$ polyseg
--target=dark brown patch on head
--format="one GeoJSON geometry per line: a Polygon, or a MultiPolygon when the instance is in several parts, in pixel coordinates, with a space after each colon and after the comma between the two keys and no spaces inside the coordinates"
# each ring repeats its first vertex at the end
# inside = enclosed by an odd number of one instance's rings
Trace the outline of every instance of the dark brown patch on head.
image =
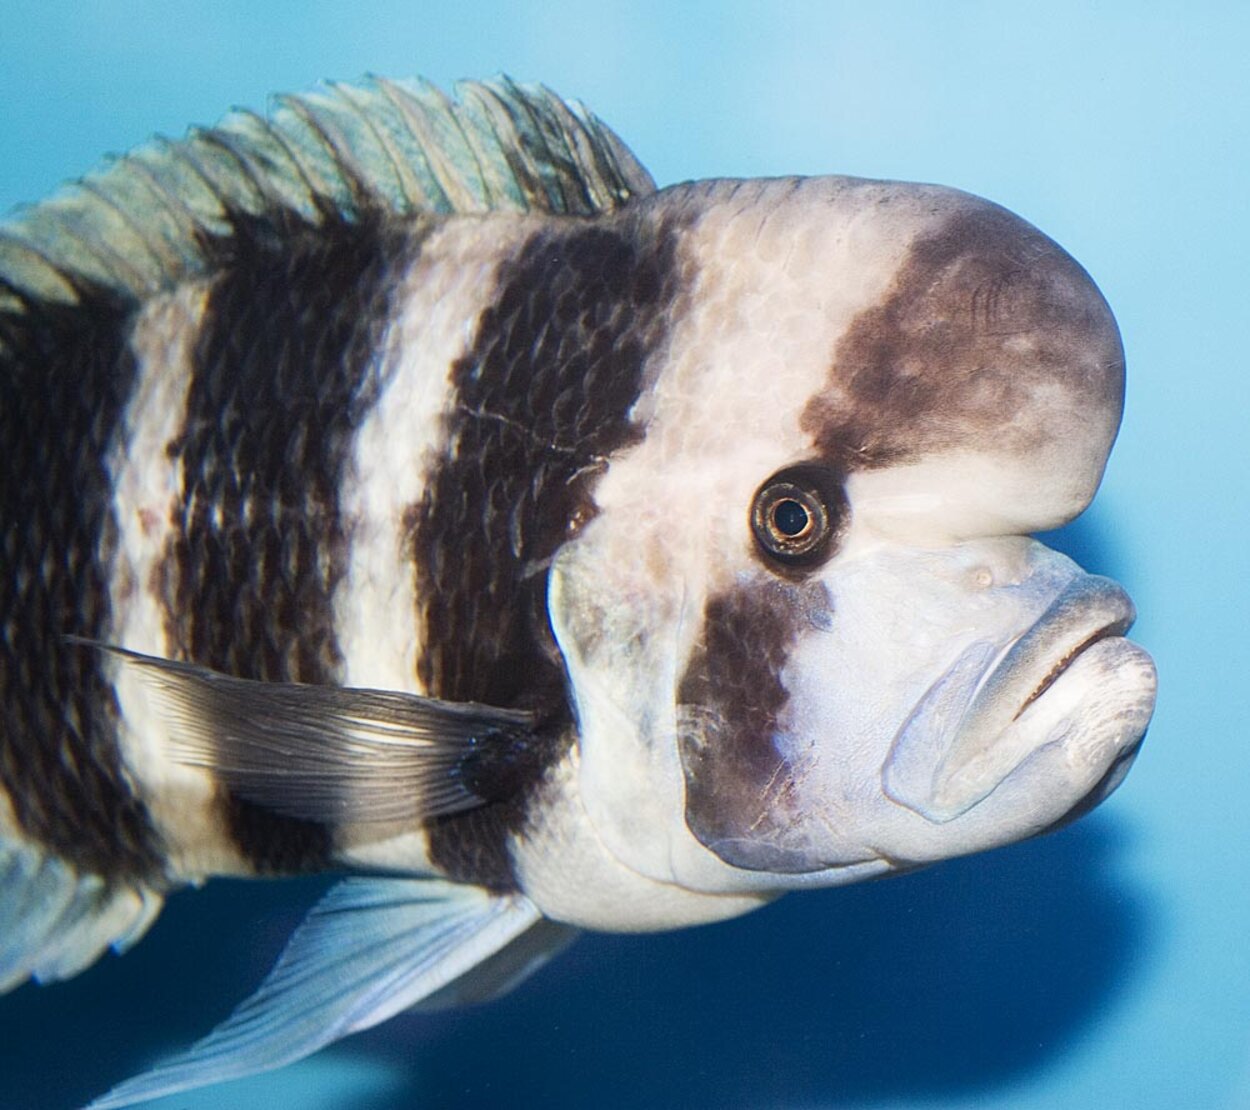
{"type": "MultiPolygon", "coordinates": [[[[345,570],[349,537],[337,503],[354,435],[381,392],[379,349],[389,314],[396,267],[411,256],[415,245],[411,226],[393,226],[382,215],[365,215],[357,222],[328,218],[316,228],[290,216],[279,223],[238,215],[233,234],[212,246],[221,270],[209,296],[196,346],[184,430],[170,452],[182,462],[186,483],[175,535],[157,576],[167,598],[171,655],[238,677],[263,681],[336,682],[341,659],[333,628],[333,593],[345,570]]],[[[328,863],[331,831],[319,824],[279,815],[223,792],[223,817],[240,852],[262,873],[316,869],[328,863]]]]}
{"type": "Polygon", "coordinates": [[[22,834],[84,872],[126,882],[152,880],[162,873],[162,848],[144,805],[130,788],[117,745],[117,707],[100,652],[66,641],[67,634],[97,640],[106,637],[111,620],[108,585],[116,533],[111,511],[112,486],[106,462],[137,375],[128,342],[134,307],[113,294],[83,287],[77,306],[27,302],[19,314],[0,313],[0,640],[0,782],[22,834]]]}
{"type": "Polygon", "coordinates": [[[818,863],[801,854],[791,834],[793,791],[802,769],[780,753],[775,743],[790,696],[781,677],[793,646],[803,630],[824,625],[830,617],[828,594],[818,582],[801,587],[762,578],[710,598],[705,606],[703,639],[694,652],[678,687],[679,745],[686,785],[686,822],[694,836],[733,867],[779,872],[816,870],[818,863]]]}
{"type": "Polygon", "coordinates": [[[516,796],[472,814],[429,821],[431,857],[449,876],[503,888],[512,882],[505,836],[523,826],[527,794],[569,744],[571,712],[566,699],[564,672],[546,612],[547,562],[593,512],[592,487],[610,456],[640,436],[629,415],[644,385],[645,363],[663,343],[683,279],[676,257],[674,229],[627,216],[610,221],[554,223],[536,234],[499,274],[496,300],[481,313],[472,349],[454,365],[455,408],[447,423],[448,454],[409,520],[425,649],[417,667],[425,690],[441,698],[531,709],[541,714],[549,741],[516,779],[516,796]]]}
{"type": "Polygon", "coordinates": [[[1049,239],[1010,212],[986,202],[970,200],[938,230],[916,241],[883,301],[859,314],[835,348],[828,388],[812,399],[803,415],[801,426],[815,438],[820,455],[850,470],[879,467],[923,454],[962,446],[1011,453],[1033,450],[1062,426],[1120,409],[1123,391],[1123,354],[1114,320],[1100,293],[1081,267],[1049,239]],[[1037,395],[1038,386],[1059,386],[1064,398],[1037,395]]]}

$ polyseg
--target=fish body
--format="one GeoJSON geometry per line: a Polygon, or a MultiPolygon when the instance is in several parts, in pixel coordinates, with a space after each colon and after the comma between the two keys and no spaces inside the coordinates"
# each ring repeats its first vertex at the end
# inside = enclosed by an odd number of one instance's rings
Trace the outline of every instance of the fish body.
{"type": "Polygon", "coordinates": [[[136,154],[0,228],[0,425],[4,446],[0,664],[0,981],[61,978],[141,936],[169,892],[212,876],[349,872],[297,931],[268,981],[227,1023],[183,1056],[95,1103],[109,1107],[283,1063],[408,1007],[498,994],[583,929],[654,930],[733,917],[791,890],[885,875],[1036,835],[1092,807],[1117,786],[1137,752],[1154,704],[1150,656],[1125,638],[1134,610],[1123,590],[1028,537],[1074,518],[1094,495],[1121,418],[1125,364],[1112,312],[1084,270],[1045,235],[996,204],[947,188],[840,177],[692,182],[660,190],[599,120],[543,90],[504,82],[460,86],[458,103],[423,85],[337,86],[136,154]]]}

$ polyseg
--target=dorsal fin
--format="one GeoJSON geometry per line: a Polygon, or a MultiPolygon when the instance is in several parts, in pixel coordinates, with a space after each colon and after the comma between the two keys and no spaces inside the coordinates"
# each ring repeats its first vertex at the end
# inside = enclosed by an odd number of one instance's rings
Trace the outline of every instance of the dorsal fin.
{"type": "Polygon", "coordinates": [[[236,109],[212,129],[193,129],[183,141],[154,140],[0,224],[0,314],[21,313],[40,300],[74,304],[83,289],[103,289],[135,302],[206,270],[209,258],[205,243],[231,234],[233,218],[241,214],[281,222],[292,215],[315,226],[331,216],[353,220],[368,212],[443,214],[501,210],[590,215],[654,190],[654,183],[622,142],[580,103],[563,101],[541,85],[519,85],[505,78],[456,84],[452,100],[428,83],[370,78],[359,84],[328,84],[307,94],[276,98],[268,119],[236,109]]]}

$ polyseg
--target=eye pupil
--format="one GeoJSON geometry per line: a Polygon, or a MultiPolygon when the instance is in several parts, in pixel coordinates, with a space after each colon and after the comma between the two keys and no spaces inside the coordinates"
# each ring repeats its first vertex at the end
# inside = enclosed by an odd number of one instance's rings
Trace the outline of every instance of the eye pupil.
{"type": "Polygon", "coordinates": [[[798,501],[790,498],[786,498],[778,502],[775,506],[772,513],[774,525],[781,534],[791,538],[799,536],[809,527],[811,519],[807,509],[798,501]]]}

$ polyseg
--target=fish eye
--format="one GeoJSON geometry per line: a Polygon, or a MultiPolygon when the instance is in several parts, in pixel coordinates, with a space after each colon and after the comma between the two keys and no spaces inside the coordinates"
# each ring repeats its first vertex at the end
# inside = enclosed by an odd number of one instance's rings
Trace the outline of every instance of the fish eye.
{"type": "Polygon", "coordinates": [[[832,554],[835,540],[845,521],[847,507],[840,476],[828,468],[817,464],[805,464],[780,471],[762,485],[754,496],[751,512],[751,527],[760,550],[771,559],[786,566],[811,566],[823,561],[832,554]]]}

